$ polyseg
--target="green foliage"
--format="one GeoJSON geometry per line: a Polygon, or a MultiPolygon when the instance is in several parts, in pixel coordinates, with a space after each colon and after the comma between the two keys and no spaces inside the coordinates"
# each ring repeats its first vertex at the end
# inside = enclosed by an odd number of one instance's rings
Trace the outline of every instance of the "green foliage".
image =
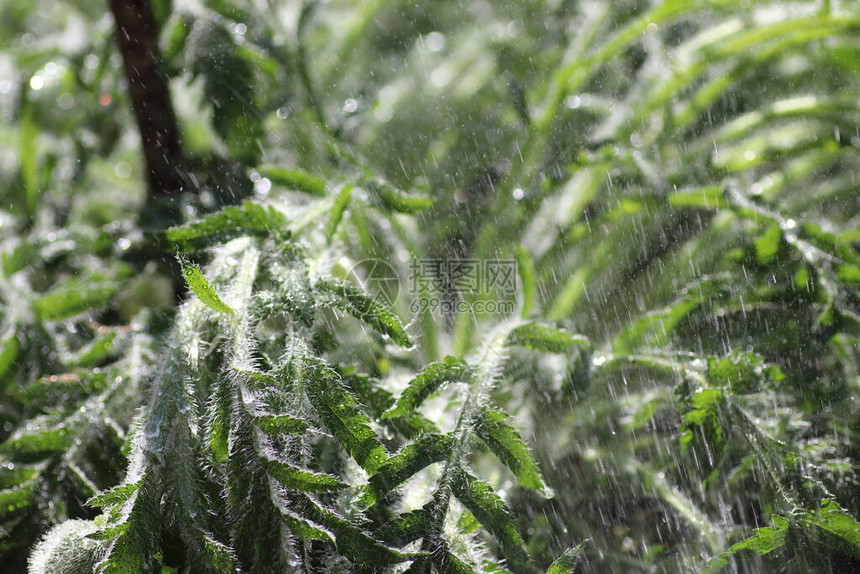
{"type": "Polygon", "coordinates": [[[199,299],[203,303],[208,307],[217,312],[227,314],[232,314],[233,310],[225,303],[221,300],[215,290],[208,282],[198,266],[188,262],[181,260],[183,276],[190,289],[199,299]]]}
{"type": "Polygon", "coordinates": [[[860,247],[857,194],[857,5],[848,3],[710,1],[350,3],[155,2],[163,61],[184,142],[183,166],[189,187],[161,203],[141,200],[146,175],[127,88],[144,89],[127,78],[103,4],[87,0],[58,6],[22,2],[1,10],[0,148],[5,169],[0,176],[0,572],[500,572],[855,571],[860,563],[857,483],[860,247]],[[461,277],[405,277],[412,261],[517,262],[517,294],[492,286],[449,290],[461,277]],[[401,283],[381,297],[366,261],[387,262],[401,283]],[[409,303],[439,296],[441,315],[409,303]]]}

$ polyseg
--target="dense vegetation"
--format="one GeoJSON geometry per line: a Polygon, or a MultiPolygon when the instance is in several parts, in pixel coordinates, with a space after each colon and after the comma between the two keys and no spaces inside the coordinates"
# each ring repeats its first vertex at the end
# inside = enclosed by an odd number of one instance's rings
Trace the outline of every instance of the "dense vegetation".
{"type": "Polygon", "coordinates": [[[860,451],[860,192],[860,5],[850,2],[574,0],[450,2],[349,1],[130,0],[125,4],[149,7],[156,26],[118,37],[123,2],[33,0],[0,5],[0,242],[0,571],[42,573],[233,572],[850,572],[860,570],[860,451]],[[418,292],[406,292],[418,261],[516,261],[517,289],[449,290],[420,275],[418,292]],[[384,261],[400,276],[400,296],[382,300],[370,291],[374,261],[384,261]],[[144,53],[158,77],[128,62],[144,53]],[[415,306],[415,297],[469,305],[415,306]],[[148,35],[161,53],[133,51],[148,35]]]}

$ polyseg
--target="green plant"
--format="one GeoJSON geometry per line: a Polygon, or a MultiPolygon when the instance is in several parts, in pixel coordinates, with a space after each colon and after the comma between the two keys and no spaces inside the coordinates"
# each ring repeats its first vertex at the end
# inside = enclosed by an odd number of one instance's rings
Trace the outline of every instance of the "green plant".
{"type": "Polygon", "coordinates": [[[5,59],[20,79],[18,93],[0,88],[0,111],[16,120],[0,129],[0,146],[16,166],[3,176],[0,372],[0,566],[34,572],[407,572],[734,571],[840,572],[856,569],[860,556],[857,462],[860,235],[857,231],[858,11],[852,3],[696,1],[660,2],[319,3],[151,2],[183,142],[184,193],[165,196],[143,174],[127,99],[105,9],[87,1],[61,8],[50,26],[36,17],[39,4],[1,9],[19,31],[0,26],[5,59]],[[411,260],[514,260],[519,274],[515,313],[479,312],[480,304],[505,298],[502,293],[437,293],[467,304],[468,312],[436,315],[402,297],[384,304],[352,281],[363,260],[384,260],[404,276],[411,260]],[[70,51],[58,33],[85,20],[89,34],[70,51]]]}

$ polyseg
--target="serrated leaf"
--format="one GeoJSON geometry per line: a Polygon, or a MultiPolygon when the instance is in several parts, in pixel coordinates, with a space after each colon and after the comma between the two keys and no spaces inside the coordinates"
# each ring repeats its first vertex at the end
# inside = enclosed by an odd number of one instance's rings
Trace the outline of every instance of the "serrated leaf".
{"type": "Polygon", "coordinates": [[[294,535],[305,540],[320,540],[334,543],[334,538],[332,534],[320,526],[313,523],[287,509],[281,509],[282,517],[287,526],[294,535]]]}
{"type": "Polygon", "coordinates": [[[370,419],[359,407],[354,397],[343,384],[336,372],[326,366],[320,360],[309,358],[300,361],[300,368],[304,371],[301,376],[305,383],[306,394],[326,428],[333,434],[340,444],[356,461],[363,468],[369,472],[375,471],[388,460],[388,455],[372,428],[370,419]]]}
{"type": "Polygon", "coordinates": [[[380,466],[370,478],[361,498],[369,506],[413,475],[429,465],[446,459],[450,452],[451,444],[451,439],[448,435],[434,434],[420,436],[416,441],[404,447],[396,454],[390,457],[386,463],[380,466]]]}
{"type": "Polygon", "coordinates": [[[347,312],[352,316],[391,338],[396,344],[407,348],[413,346],[398,318],[387,308],[351,285],[338,281],[326,279],[321,279],[315,285],[316,290],[327,297],[335,307],[347,312]]]}
{"type": "Polygon", "coordinates": [[[258,415],[253,418],[254,423],[266,434],[274,436],[285,434],[302,434],[310,427],[309,423],[305,420],[287,415],[258,415]]]}
{"type": "Polygon", "coordinates": [[[87,503],[89,506],[100,507],[114,506],[126,502],[140,487],[142,483],[142,479],[131,483],[125,483],[104,491],[91,498],[87,503]]]}
{"type": "Polygon", "coordinates": [[[344,488],[346,485],[333,475],[318,473],[299,468],[285,462],[269,459],[264,462],[266,472],[273,478],[286,487],[304,492],[325,492],[344,488]]]}
{"type": "Polygon", "coordinates": [[[824,500],[819,509],[808,512],[801,520],[810,527],[818,528],[828,535],[823,542],[855,557],[860,557],[860,523],[833,500],[824,500]]]}
{"type": "Polygon", "coordinates": [[[761,555],[769,553],[783,546],[784,546],[789,526],[789,521],[781,516],[774,516],[773,519],[774,526],[755,529],[753,536],[735,544],[731,548],[730,552],[735,553],[742,550],[751,550],[761,555]]]}
{"type": "Polygon", "coordinates": [[[166,233],[166,239],[182,252],[194,252],[243,236],[267,237],[276,234],[282,239],[288,237],[286,218],[272,206],[265,207],[251,202],[245,202],[241,207],[228,207],[218,212],[206,216],[200,220],[169,229],[166,233]]]}
{"type": "Polygon", "coordinates": [[[270,166],[259,169],[260,174],[270,179],[272,183],[286,187],[296,191],[301,191],[319,197],[326,197],[327,182],[319,177],[296,169],[283,168],[270,166]]]}
{"type": "Polygon", "coordinates": [[[750,352],[734,351],[725,357],[708,359],[707,377],[712,386],[729,388],[735,394],[747,394],[759,391],[763,385],[771,385],[783,380],[784,376],[779,367],[774,365],[768,365],[760,355],[750,352]]]}
{"type": "Polygon", "coordinates": [[[505,557],[513,568],[520,570],[525,570],[529,560],[524,548],[523,540],[517,529],[510,511],[502,499],[498,496],[490,485],[478,479],[463,470],[457,477],[452,486],[452,492],[459,501],[474,514],[475,518],[489,531],[498,542],[505,557]]]}
{"type": "Polygon", "coordinates": [[[496,456],[514,473],[520,486],[538,491],[547,496],[551,495],[544,482],[539,468],[530,449],[516,428],[509,424],[507,414],[501,411],[490,409],[483,409],[475,421],[475,429],[477,434],[496,456]]]}
{"type": "Polygon", "coordinates": [[[472,377],[472,370],[466,362],[456,357],[447,356],[440,361],[431,364],[424,368],[421,373],[410,381],[393,408],[382,414],[383,418],[405,417],[412,413],[431,395],[448,382],[466,382],[472,377]]]}
{"type": "Polygon", "coordinates": [[[579,335],[572,335],[560,330],[556,329],[534,322],[530,322],[512,329],[509,335],[508,344],[521,346],[545,352],[556,353],[565,353],[576,347],[588,348],[589,344],[586,337],[579,335]]]}
{"type": "Polygon", "coordinates": [[[377,532],[380,539],[397,547],[402,547],[423,537],[430,527],[428,512],[426,509],[422,508],[413,511],[404,513],[384,524],[377,532]]]}
{"type": "Polygon", "coordinates": [[[411,555],[404,554],[387,546],[382,542],[373,538],[361,529],[305,495],[299,495],[298,499],[301,503],[300,508],[294,509],[297,513],[320,525],[333,534],[338,551],[355,563],[371,565],[377,567],[396,564],[412,559],[411,555]]]}
{"type": "Polygon", "coordinates": [[[233,314],[232,308],[222,301],[216,292],[203,275],[199,267],[180,258],[184,278],[192,292],[208,307],[217,312],[227,314],[233,314]]]}
{"type": "Polygon", "coordinates": [[[104,371],[85,370],[81,369],[70,373],[64,373],[42,377],[24,387],[18,394],[22,400],[35,406],[69,400],[76,395],[85,396],[93,394],[107,387],[109,374],[104,371]]]}
{"type": "Polygon", "coordinates": [[[583,550],[588,540],[586,540],[567,550],[554,561],[547,570],[547,574],[574,574],[576,566],[582,555],[583,550]]]}

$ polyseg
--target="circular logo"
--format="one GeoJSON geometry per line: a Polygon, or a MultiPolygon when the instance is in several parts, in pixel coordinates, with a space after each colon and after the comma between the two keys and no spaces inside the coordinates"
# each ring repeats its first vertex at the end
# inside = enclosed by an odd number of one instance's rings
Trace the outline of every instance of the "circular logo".
{"type": "Polygon", "coordinates": [[[388,307],[393,306],[400,293],[400,280],[394,268],[388,263],[382,260],[374,259],[366,259],[358,262],[350,268],[347,276],[358,284],[366,294],[379,303],[388,307]]]}

